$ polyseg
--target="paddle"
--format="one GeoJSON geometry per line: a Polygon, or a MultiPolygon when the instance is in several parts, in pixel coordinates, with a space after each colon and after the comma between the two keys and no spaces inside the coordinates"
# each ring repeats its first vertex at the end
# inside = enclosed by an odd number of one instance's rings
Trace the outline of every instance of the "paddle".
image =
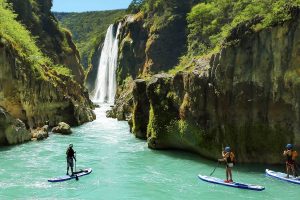
{"type": "Polygon", "coordinates": [[[218,166],[219,166],[220,162],[218,160],[218,163],[216,167],[214,169],[209,176],[212,176],[218,166]]]}
{"type": "MultiPolygon", "coordinates": [[[[217,165],[214,169],[209,176],[212,176],[218,166],[219,166],[220,162],[218,159],[218,164],[217,165]]],[[[222,145],[222,151],[223,149],[223,143],[222,145]]]]}
{"type": "Polygon", "coordinates": [[[298,164],[297,163],[296,161],[295,163],[295,176],[298,177],[299,173],[298,175],[299,169],[300,169],[298,164]]]}
{"type": "MultiPolygon", "coordinates": [[[[75,173],[76,173],[77,170],[76,169],[76,163],[77,161],[76,156],[76,152],[74,152],[75,154],[74,159],[75,157],[75,173]]],[[[77,182],[79,179],[77,174],[76,174],[75,175],[75,178],[77,182]]]]}

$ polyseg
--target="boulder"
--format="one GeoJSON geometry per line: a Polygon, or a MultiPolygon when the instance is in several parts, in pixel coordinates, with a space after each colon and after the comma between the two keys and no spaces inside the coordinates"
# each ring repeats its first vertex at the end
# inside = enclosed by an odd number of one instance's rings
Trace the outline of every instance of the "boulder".
{"type": "Polygon", "coordinates": [[[72,133],[70,125],[68,125],[68,124],[64,122],[61,122],[57,125],[59,126],[54,127],[52,130],[52,132],[57,133],[59,133],[67,135],[72,133]]]}
{"type": "Polygon", "coordinates": [[[45,139],[49,136],[48,131],[48,125],[43,126],[42,128],[38,128],[33,130],[31,130],[32,135],[32,139],[35,140],[41,140],[45,139]]]}
{"type": "Polygon", "coordinates": [[[31,133],[27,130],[25,125],[24,122],[19,119],[15,119],[8,113],[4,109],[0,107],[0,145],[9,145],[22,143],[26,141],[29,141],[31,137],[31,133]]]}

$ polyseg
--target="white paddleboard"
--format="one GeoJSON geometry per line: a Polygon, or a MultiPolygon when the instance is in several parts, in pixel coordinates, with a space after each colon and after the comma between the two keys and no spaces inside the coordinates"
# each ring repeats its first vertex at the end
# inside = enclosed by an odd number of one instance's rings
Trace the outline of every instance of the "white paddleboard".
{"type": "Polygon", "coordinates": [[[290,175],[288,179],[287,177],[286,179],[287,175],[286,173],[271,171],[273,170],[266,169],[266,175],[271,177],[279,179],[285,181],[296,184],[300,184],[300,177],[296,177],[296,178],[290,175]]]}
{"type": "Polygon", "coordinates": [[[73,176],[67,175],[65,175],[49,179],[48,178],[48,182],[61,182],[70,180],[75,179],[79,177],[87,175],[91,173],[92,171],[92,169],[90,168],[86,168],[88,169],[84,169],[77,172],[75,172],[73,176]]]}
{"type": "Polygon", "coordinates": [[[255,185],[251,184],[241,183],[234,182],[228,183],[224,182],[224,180],[215,177],[200,175],[197,176],[202,180],[210,183],[217,184],[225,186],[237,188],[242,189],[253,190],[257,191],[261,191],[265,189],[263,186],[255,185]]]}

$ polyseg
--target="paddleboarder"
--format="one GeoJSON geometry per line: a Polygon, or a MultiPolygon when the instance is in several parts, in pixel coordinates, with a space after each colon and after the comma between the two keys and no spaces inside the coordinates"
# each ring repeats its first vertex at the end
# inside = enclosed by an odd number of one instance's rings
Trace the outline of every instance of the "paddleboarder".
{"type": "Polygon", "coordinates": [[[296,159],[298,155],[297,150],[296,152],[293,148],[293,145],[291,144],[287,144],[286,146],[286,150],[284,150],[283,155],[286,156],[286,169],[287,177],[285,178],[289,178],[289,176],[291,173],[292,171],[293,176],[296,177],[296,159]]]}
{"type": "Polygon", "coordinates": [[[67,171],[66,175],[69,175],[69,168],[71,168],[71,176],[75,175],[74,174],[73,168],[74,164],[73,159],[74,159],[76,163],[75,151],[73,149],[73,144],[70,144],[66,152],[67,158],[66,157],[67,161],[67,171]]]}
{"type": "Polygon", "coordinates": [[[226,180],[223,182],[228,183],[233,182],[232,175],[232,170],[235,160],[235,156],[233,152],[232,152],[230,147],[229,146],[225,147],[224,151],[222,151],[222,157],[224,158],[218,159],[218,161],[223,162],[227,163],[226,164],[226,180]]]}

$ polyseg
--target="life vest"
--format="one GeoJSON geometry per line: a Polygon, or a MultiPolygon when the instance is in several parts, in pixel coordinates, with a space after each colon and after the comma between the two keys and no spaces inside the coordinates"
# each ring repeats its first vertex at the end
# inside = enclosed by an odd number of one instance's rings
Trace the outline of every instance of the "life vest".
{"type": "Polygon", "coordinates": [[[229,163],[235,163],[235,156],[233,152],[230,152],[230,155],[226,158],[226,162],[229,163]]]}
{"type": "Polygon", "coordinates": [[[66,153],[68,158],[73,158],[74,157],[74,153],[75,153],[73,149],[72,148],[68,148],[66,153]]]}
{"type": "Polygon", "coordinates": [[[287,154],[286,155],[286,159],[288,162],[292,162],[295,161],[298,155],[297,151],[294,151],[294,149],[291,153],[291,155],[287,154]]]}

